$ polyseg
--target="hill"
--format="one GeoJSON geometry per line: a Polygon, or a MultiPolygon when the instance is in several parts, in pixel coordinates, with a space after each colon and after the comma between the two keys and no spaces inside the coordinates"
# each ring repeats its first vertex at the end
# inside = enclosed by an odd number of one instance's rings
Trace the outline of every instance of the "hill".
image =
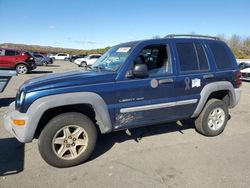
{"type": "Polygon", "coordinates": [[[88,54],[97,53],[101,53],[101,54],[105,52],[109,49],[109,47],[96,49],[87,50],[77,49],[66,48],[56,47],[47,46],[33,45],[20,44],[8,43],[2,43],[4,44],[0,44],[0,48],[7,48],[16,49],[20,49],[28,51],[36,52],[53,53],[67,53],[72,55],[77,54],[88,54]]]}

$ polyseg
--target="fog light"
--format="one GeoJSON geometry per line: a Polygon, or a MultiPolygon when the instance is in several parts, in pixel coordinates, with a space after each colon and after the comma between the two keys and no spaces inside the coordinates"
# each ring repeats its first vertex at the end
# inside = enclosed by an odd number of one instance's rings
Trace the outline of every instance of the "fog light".
{"type": "Polygon", "coordinates": [[[20,126],[26,125],[25,124],[25,120],[15,119],[13,120],[12,121],[13,125],[20,126]]]}

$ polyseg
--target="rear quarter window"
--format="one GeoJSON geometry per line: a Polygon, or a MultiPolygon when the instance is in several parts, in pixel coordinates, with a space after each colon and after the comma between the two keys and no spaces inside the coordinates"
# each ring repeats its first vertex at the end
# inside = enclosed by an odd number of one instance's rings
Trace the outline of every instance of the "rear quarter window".
{"type": "Polygon", "coordinates": [[[233,61],[231,57],[230,56],[229,50],[227,46],[224,43],[212,42],[208,44],[208,45],[213,55],[216,65],[219,70],[228,69],[232,68],[233,64],[233,61]]]}

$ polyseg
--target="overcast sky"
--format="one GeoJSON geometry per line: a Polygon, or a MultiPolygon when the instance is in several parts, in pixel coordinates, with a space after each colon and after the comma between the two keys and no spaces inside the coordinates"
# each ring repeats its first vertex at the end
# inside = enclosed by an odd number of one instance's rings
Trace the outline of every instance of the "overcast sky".
{"type": "Polygon", "coordinates": [[[242,36],[250,36],[250,0],[239,0],[235,1],[227,0],[211,0],[207,1],[197,0],[190,0],[186,1],[176,0],[172,1],[164,0],[59,0],[0,0],[0,17],[1,21],[0,28],[0,43],[18,43],[44,45],[71,48],[88,49],[105,47],[128,41],[151,38],[157,35],[162,37],[171,33],[187,33],[194,32],[200,34],[207,34],[211,35],[222,34],[229,36],[233,34],[238,34],[242,36]]]}

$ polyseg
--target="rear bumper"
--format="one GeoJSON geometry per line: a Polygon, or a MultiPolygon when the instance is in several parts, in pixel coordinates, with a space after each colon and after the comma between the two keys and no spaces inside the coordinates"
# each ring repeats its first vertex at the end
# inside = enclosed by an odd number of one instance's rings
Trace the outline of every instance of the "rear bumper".
{"type": "Polygon", "coordinates": [[[237,88],[238,89],[234,89],[234,95],[232,105],[230,105],[230,108],[232,108],[236,106],[239,102],[241,95],[241,91],[242,93],[241,89],[237,88]]]}

